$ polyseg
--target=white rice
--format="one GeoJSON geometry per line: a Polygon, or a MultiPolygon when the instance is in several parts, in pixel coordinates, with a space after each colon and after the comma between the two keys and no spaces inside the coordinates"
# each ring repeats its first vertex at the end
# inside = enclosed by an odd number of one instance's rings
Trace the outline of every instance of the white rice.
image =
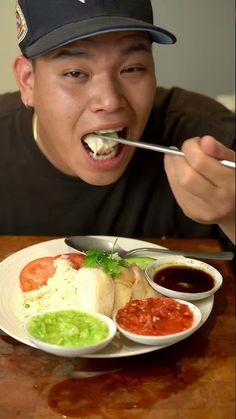
{"type": "Polygon", "coordinates": [[[77,290],[75,277],[76,277],[77,270],[73,268],[67,260],[58,258],[54,261],[54,265],[56,268],[55,274],[49,279],[46,285],[37,290],[23,293],[23,319],[27,319],[28,317],[42,313],[46,311],[51,311],[63,309],[74,309],[78,308],[77,301],[77,290]]]}

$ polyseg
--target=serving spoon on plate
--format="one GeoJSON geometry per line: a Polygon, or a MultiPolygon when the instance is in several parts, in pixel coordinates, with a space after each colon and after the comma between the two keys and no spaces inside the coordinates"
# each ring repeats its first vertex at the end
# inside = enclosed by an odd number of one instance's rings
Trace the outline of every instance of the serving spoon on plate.
{"type": "Polygon", "coordinates": [[[175,250],[164,248],[152,248],[146,247],[138,248],[126,251],[121,246],[117,244],[117,240],[113,241],[91,236],[71,236],[64,239],[66,244],[80,252],[84,253],[93,248],[110,253],[117,253],[120,257],[124,259],[130,257],[134,257],[139,255],[144,256],[145,253],[157,255],[178,255],[197,258],[201,259],[224,260],[232,260],[234,256],[234,253],[229,251],[215,252],[201,252],[195,251],[175,250]]]}

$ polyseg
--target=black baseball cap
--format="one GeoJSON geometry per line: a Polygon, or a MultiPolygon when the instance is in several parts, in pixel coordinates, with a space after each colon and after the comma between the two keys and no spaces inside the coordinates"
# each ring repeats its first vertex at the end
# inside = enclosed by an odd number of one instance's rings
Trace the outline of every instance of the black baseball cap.
{"type": "Polygon", "coordinates": [[[153,24],[153,12],[150,0],[18,0],[16,6],[17,33],[18,43],[22,53],[29,58],[33,58],[44,54],[52,50],[77,40],[100,34],[121,31],[144,31],[149,34],[151,41],[162,44],[172,44],[176,42],[175,36],[171,33],[153,24]]]}

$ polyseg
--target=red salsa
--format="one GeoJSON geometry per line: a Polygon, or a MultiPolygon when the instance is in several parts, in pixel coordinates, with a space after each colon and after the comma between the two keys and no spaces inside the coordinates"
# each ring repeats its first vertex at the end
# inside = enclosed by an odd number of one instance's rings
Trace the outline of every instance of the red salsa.
{"type": "Polygon", "coordinates": [[[189,329],[193,323],[193,314],[188,305],[184,303],[179,302],[174,299],[168,298],[149,298],[141,300],[132,300],[127,303],[125,307],[121,308],[118,312],[116,318],[117,324],[121,326],[124,329],[132,333],[148,336],[158,336],[177,333],[189,329]]]}
{"type": "Polygon", "coordinates": [[[175,291],[182,292],[194,293],[205,292],[211,290],[214,286],[214,278],[208,273],[200,269],[197,269],[193,267],[189,267],[184,265],[172,265],[164,268],[156,272],[153,279],[154,282],[161,286],[175,291]]]}

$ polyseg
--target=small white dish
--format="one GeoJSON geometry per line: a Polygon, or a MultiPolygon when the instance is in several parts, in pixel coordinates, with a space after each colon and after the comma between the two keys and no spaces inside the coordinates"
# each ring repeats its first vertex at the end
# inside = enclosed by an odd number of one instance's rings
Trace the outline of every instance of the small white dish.
{"type": "MultiPolygon", "coordinates": [[[[100,313],[80,311],[78,310],[57,310],[59,311],[47,312],[32,317],[24,323],[26,333],[31,342],[38,348],[44,351],[58,356],[67,357],[77,357],[97,352],[107,346],[115,336],[117,330],[114,321],[110,318],[100,313]],[[89,323],[88,329],[92,327],[95,321],[97,323],[97,327],[101,327],[103,336],[92,343],[65,343],[65,341],[61,343],[49,343],[54,338],[51,338],[51,331],[55,335],[61,334],[63,340],[65,337],[69,339],[77,334],[81,333],[81,316],[83,316],[84,321],[89,323]],[[47,330],[49,334],[41,339],[40,333],[35,333],[34,328],[40,327],[43,332],[47,330]],[[69,320],[62,320],[67,316],[69,312],[69,320]],[[53,322],[51,326],[48,322],[51,318],[53,322]],[[71,316],[73,315],[75,320],[71,322],[71,316]],[[58,317],[63,315],[65,317],[58,317]]],[[[92,335],[94,336],[97,332],[93,330],[92,335]]]]}
{"type": "Polygon", "coordinates": [[[168,297],[191,301],[204,299],[212,295],[221,287],[223,280],[221,273],[212,266],[199,260],[187,258],[181,258],[172,256],[170,257],[161,258],[149,264],[145,271],[146,277],[150,285],[161,294],[168,297]]]}
{"type": "Polygon", "coordinates": [[[200,309],[192,303],[186,301],[174,299],[171,299],[183,305],[183,304],[187,305],[193,316],[193,321],[191,325],[188,329],[176,333],[172,333],[163,335],[143,335],[134,333],[124,328],[120,325],[115,318],[117,328],[120,332],[122,334],[127,338],[135,342],[146,345],[151,345],[160,346],[164,345],[168,346],[186,338],[191,335],[200,327],[202,316],[200,309]]]}

